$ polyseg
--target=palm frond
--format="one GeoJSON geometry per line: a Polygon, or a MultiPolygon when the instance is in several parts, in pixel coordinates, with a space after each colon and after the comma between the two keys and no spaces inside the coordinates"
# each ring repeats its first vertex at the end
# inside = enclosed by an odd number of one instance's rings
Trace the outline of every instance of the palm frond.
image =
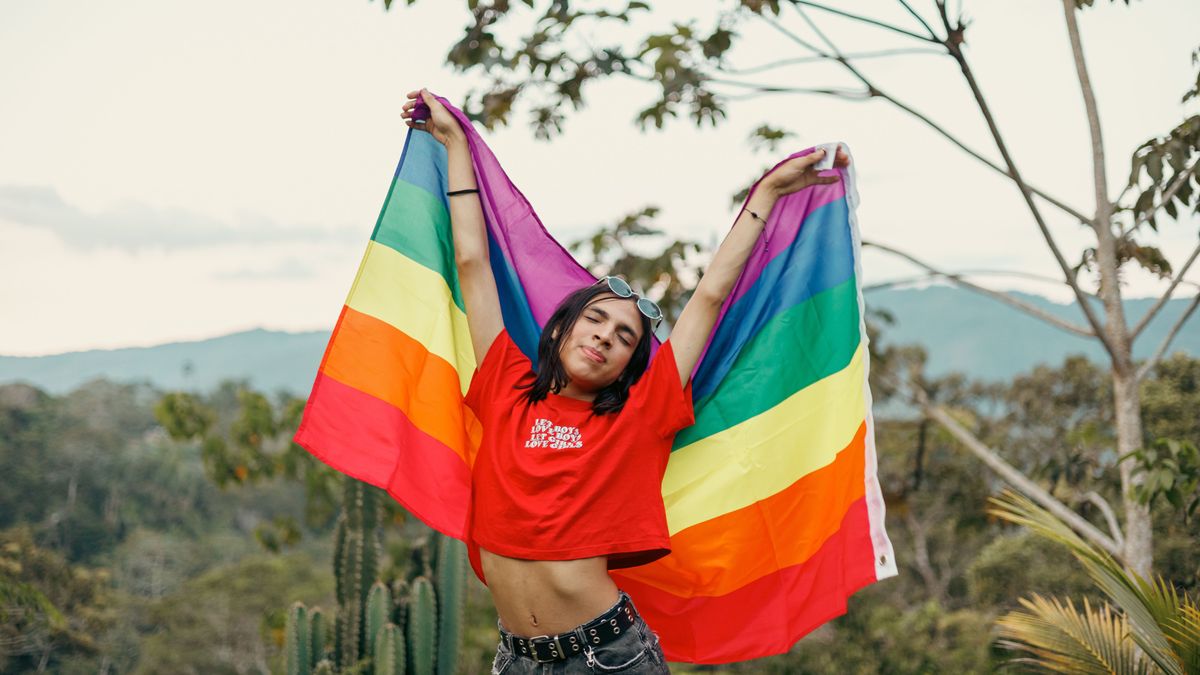
{"type": "Polygon", "coordinates": [[[1000,496],[989,498],[994,506],[989,512],[1003,519],[1026,526],[1036,533],[1067,547],[1100,589],[1123,614],[1133,640],[1162,671],[1172,675],[1183,675],[1187,672],[1184,659],[1167,638],[1166,626],[1173,626],[1181,616],[1181,604],[1173,585],[1159,578],[1152,584],[1135,573],[1126,570],[1110,555],[1086,542],[1060,520],[1024,496],[1006,490],[1000,496]]]}
{"type": "Polygon", "coordinates": [[[998,644],[1006,648],[1030,653],[1036,658],[1023,660],[1054,672],[1106,675],[1142,675],[1149,672],[1148,663],[1129,636],[1128,626],[1124,618],[1107,605],[1093,609],[1085,597],[1082,611],[1077,610],[1069,598],[1065,605],[1057,598],[1047,598],[1034,594],[1032,600],[1023,598],[1019,601],[1028,611],[1012,611],[997,621],[1001,639],[998,644]]]}
{"type": "Polygon", "coordinates": [[[1174,647],[1186,672],[1191,673],[1200,673],[1200,609],[1185,595],[1179,616],[1164,626],[1164,631],[1169,641],[1174,647]]]}

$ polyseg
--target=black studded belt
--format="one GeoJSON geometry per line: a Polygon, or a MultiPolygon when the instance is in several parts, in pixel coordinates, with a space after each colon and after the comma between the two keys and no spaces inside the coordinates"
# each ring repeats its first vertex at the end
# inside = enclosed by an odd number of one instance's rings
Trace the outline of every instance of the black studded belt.
{"type": "Polygon", "coordinates": [[[540,636],[525,638],[501,630],[501,637],[510,643],[510,649],[516,656],[529,658],[539,663],[562,661],[577,654],[590,652],[592,648],[614,640],[633,627],[638,615],[627,595],[622,593],[620,600],[616,605],[601,615],[581,626],[578,631],[583,633],[582,637],[574,630],[551,636],[540,636]]]}

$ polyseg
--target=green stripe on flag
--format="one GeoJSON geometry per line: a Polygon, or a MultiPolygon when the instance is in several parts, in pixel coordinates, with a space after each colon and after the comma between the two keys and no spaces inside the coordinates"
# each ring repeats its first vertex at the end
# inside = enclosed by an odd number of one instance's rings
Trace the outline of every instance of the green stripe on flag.
{"type": "Polygon", "coordinates": [[[441,275],[451,290],[456,305],[465,311],[465,307],[457,277],[449,213],[441,199],[426,190],[395,178],[372,238],[377,242],[395,250],[409,258],[441,275]]]}
{"type": "Polygon", "coordinates": [[[695,403],[696,423],[677,433],[672,449],[679,449],[767,411],[802,389],[845,368],[859,347],[860,331],[855,276],[775,316],[747,343],[716,391],[695,403]]]}

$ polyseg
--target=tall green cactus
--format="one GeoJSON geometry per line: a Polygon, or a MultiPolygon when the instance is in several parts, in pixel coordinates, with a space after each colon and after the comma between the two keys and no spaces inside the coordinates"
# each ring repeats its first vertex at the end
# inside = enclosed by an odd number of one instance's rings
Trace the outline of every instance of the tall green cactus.
{"type": "Polygon", "coordinates": [[[406,653],[404,636],[399,627],[391,622],[381,628],[375,639],[373,655],[373,666],[375,675],[404,675],[406,671],[406,653]]]}
{"type": "Polygon", "coordinates": [[[403,675],[410,670],[416,675],[454,675],[463,639],[467,569],[466,549],[461,541],[434,532],[414,549],[404,578],[393,579],[390,587],[378,579],[382,550],[378,491],[358,481],[346,478],[343,509],[336,525],[334,563],[338,608],[333,617],[333,651],[328,651],[329,618],[316,607],[310,611],[298,602],[288,612],[285,647],[288,675],[329,675],[373,672],[378,675],[403,675]]]}
{"type": "Polygon", "coordinates": [[[338,547],[335,551],[335,568],[338,604],[338,666],[343,669],[352,667],[370,653],[364,627],[366,597],[372,584],[377,579],[379,560],[382,553],[379,532],[379,505],[376,491],[362,482],[346,478],[343,513],[338,522],[338,531],[334,536],[338,547]]]}
{"type": "Polygon", "coordinates": [[[285,650],[288,675],[308,675],[310,667],[310,657],[309,644],[310,638],[306,608],[301,602],[295,602],[289,611],[287,619],[285,638],[285,650]]]}
{"type": "Polygon", "coordinates": [[[437,675],[452,675],[456,672],[464,635],[466,588],[468,564],[465,545],[462,541],[441,535],[438,539],[436,585],[436,597],[438,609],[438,648],[436,660],[437,675]]]}
{"type": "Polygon", "coordinates": [[[310,638],[309,647],[309,663],[311,668],[315,668],[326,656],[327,639],[325,614],[318,608],[313,608],[309,613],[310,638]]]}
{"type": "Polygon", "coordinates": [[[407,624],[407,639],[410,657],[414,675],[433,675],[436,655],[437,631],[437,608],[433,586],[427,578],[422,576],[415,579],[411,586],[407,624]]]}
{"type": "Polygon", "coordinates": [[[375,640],[385,625],[389,623],[392,607],[392,603],[388,586],[377,580],[372,586],[369,592],[366,608],[366,617],[365,636],[367,641],[366,653],[375,654],[375,640]]]}

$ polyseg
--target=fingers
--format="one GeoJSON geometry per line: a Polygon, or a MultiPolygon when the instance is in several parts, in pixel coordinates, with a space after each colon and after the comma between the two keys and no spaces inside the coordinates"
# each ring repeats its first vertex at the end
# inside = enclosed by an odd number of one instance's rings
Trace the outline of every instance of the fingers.
{"type": "Polygon", "coordinates": [[[798,165],[802,170],[806,170],[822,160],[825,156],[825,151],[819,148],[818,149],[808,154],[797,158],[798,165]]]}

